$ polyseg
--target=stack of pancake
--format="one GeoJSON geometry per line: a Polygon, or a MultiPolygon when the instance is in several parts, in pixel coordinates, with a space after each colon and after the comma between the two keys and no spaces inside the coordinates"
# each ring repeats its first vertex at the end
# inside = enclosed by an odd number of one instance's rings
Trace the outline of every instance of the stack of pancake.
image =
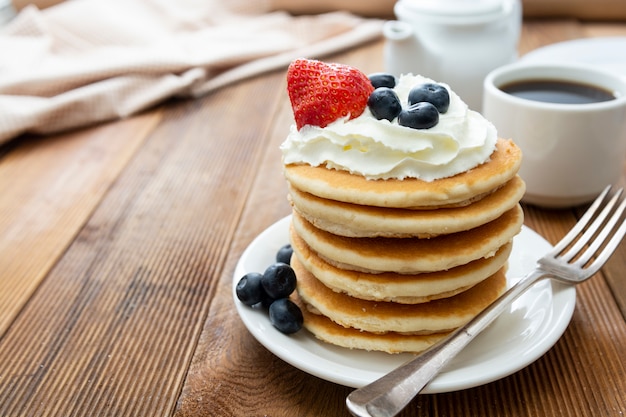
{"type": "Polygon", "coordinates": [[[289,187],[289,197],[293,207],[290,237],[294,252],[291,263],[299,279],[295,299],[304,312],[304,327],[321,340],[344,347],[391,352],[421,352],[479,313],[506,289],[505,273],[513,237],[521,230],[523,215],[519,202],[525,190],[524,183],[517,175],[521,160],[521,152],[512,141],[500,139],[489,161],[469,171],[450,177],[428,182],[413,178],[401,180],[369,180],[349,172],[301,164],[286,164],[284,171],[289,187]]]}

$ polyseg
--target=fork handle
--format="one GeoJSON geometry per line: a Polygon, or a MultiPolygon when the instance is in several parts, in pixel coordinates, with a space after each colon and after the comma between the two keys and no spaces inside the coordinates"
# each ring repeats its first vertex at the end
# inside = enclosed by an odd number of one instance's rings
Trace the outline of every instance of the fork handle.
{"type": "Polygon", "coordinates": [[[505,310],[510,303],[540,279],[547,277],[546,272],[536,269],[525,276],[516,283],[482,312],[465,325],[457,329],[448,337],[433,346],[413,359],[368,385],[354,391],[346,398],[346,404],[350,412],[356,417],[392,417],[401,411],[441,370],[456,355],[497,317],[505,310]]]}

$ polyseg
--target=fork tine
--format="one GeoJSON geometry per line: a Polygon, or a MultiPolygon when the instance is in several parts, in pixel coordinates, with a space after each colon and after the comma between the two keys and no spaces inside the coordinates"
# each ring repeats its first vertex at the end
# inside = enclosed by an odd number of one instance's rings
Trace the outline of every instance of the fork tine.
{"type": "MultiPolygon", "coordinates": [[[[594,243],[601,244],[604,240],[605,236],[597,236],[594,240],[594,236],[601,227],[613,209],[622,192],[620,188],[604,207],[600,213],[595,218],[592,223],[574,245],[566,253],[561,256],[561,259],[565,261],[569,261],[574,258],[577,254],[581,252],[584,247],[593,239],[594,243]]],[[[610,230],[606,228],[602,231],[606,234],[610,230]]]]}
{"type": "Polygon", "coordinates": [[[589,223],[604,200],[611,187],[609,184],[596,199],[589,208],[571,230],[555,245],[553,249],[547,256],[557,256],[567,247],[568,247],[589,223]]]}
{"type": "Polygon", "coordinates": [[[626,219],[623,215],[626,208],[626,199],[624,199],[610,220],[602,231],[602,237],[600,237],[593,243],[585,256],[586,260],[581,259],[576,262],[581,268],[585,265],[606,239],[608,233],[612,231],[619,220],[621,219],[621,223],[611,238],[594,260],[586,269],[586,273],[590,276],[596,273],[608,259],[619,245],[626,234],[626,219]]]}

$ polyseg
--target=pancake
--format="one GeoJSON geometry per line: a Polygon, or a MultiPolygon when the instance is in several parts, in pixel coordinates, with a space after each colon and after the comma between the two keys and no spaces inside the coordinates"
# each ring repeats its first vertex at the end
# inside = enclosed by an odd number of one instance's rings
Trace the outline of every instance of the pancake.
{"type": "Polygon", "coordinates": [[[415,334],[428,334],[452,330],[465,324],[503,293],[506,287],[505,267],[503,267],[494,274],[466,291],[451,297],[415,305],[363,300],[333,291],[318,280],[300,263],[297,257],[292,257],[292,266],[298,278],[296,291],[301,299],[316,311],[340,325],[374,333],[393,332],[415,334]]]}
{"type": "Polygon", "coordinates": [[[505,212],[515,207],[523,196],[525,189],[525,183],[516,175],[504,185],[494,192],[476,202],[465,207],[447,208],[432,210],[416,210],[367,206],[324,199],[291,187],[289,196],[293,207],[299,214],[316,227],[334,234],[349,237],[416,237],[425,238],[472,229],[495,219],[505,212]]]}
{"type": "Polygon", "coordinates": [[[369,351],[381,351],[393,354],[406,352],[415,353],[420,353],[444,338],[448,336],[448,332],[425,335],[413,335],[388,332],[383,334],[366,332],[353,328],[346,328],[335,323],[326,317],[309,311],[305,303],[294,293],[292,298],[303,312],[304,322],[303,326],[317,338],[327,343],[351,349],[361,349],[369,351]]]}
{"type": "Polygon", "coordinates": [[[408,238],[404,239],[384,238],[352,238],[335,235],[316,228],[294,211],[291,221],[296,232],[308,245],[315,252],[328,262],[343,269],[371,272],[393,272],[408,274],[446,270],[481,258],[493,256],[499,248],[510,241],[521,229],[523,221],[523,213],[519,204],[497,219],[479,227],[466,231],[434,237],[430,239],[408,238]]]}
{"type": "Polygon", "coordinates": [[[508,243],[498,250],[493,257],[479,259],[470,263],[456,267],[446,271],[439,271],[414,275],[399,274],[391,272],[385,272],[377,274],[340,269],[326,262],[313,251],[309,247],[291,228],[290,233],[290,239],[294,253],[300,264],[310,272],[319,280],[334,291],[345,293],[350,296],[367,300],[380,301],[391,301],[399,303],[414,304],[452,296],[467,289],[492,275],[506,264],[512,248],[512,244],[508,243]]]}
{"type": "Polygon", "coordinates": [[[321,166],[314,167],[306,164],[290,164],[284,166],[284,174],[288,182],[296,188],[322,198],[362,205],[397,208],[436,207],[455,205],[464,206],[480,199],[510,180],[516,175],[521,163],[521,150],[510,140],[499,139],[490,160],[470,170],[451,177],[439,179],[429,182],[413,178],[380,180],[367,180],[364,176],[350,174],[349,172],[331,169],[321,166]]]}

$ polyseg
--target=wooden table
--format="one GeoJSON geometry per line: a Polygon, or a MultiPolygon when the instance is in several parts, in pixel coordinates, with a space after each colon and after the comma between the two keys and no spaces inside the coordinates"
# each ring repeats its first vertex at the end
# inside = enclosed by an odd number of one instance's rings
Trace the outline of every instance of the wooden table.
{"type": "MultiPolygon", "coordinates": [[[[22,137],[0,148],[0,416],[347,416],[344,402],[351,389],[310,376],[275,357],[255,340],[240,321],[231,297],[232,274],[242,251],[258,233],[290,212],[277,148],[292,121],[282,71],[251,79],[197,100],[172,101],[135,117],[51,137],[22,137]]],[[[418,396],[404,412],[403,416],[622,416],[626,411],[626,249],[624,242],[608,265],[593,280],[579,286],[575,314],[563,337],[538,361],[511,376],[480,387],[457,392],[418,396]]],[[[564,21],[525,21],[520,53],[554,42],[588,36],[626,35],[626,23],[595,24],[564,21]]],[[[573,225],[579,210],[548,211],[525,206],[526,224],[554,244],[573,225]]],[[[381,71],[382,40],[326,59],[353,64],[366,72],[381,71]]]]}

